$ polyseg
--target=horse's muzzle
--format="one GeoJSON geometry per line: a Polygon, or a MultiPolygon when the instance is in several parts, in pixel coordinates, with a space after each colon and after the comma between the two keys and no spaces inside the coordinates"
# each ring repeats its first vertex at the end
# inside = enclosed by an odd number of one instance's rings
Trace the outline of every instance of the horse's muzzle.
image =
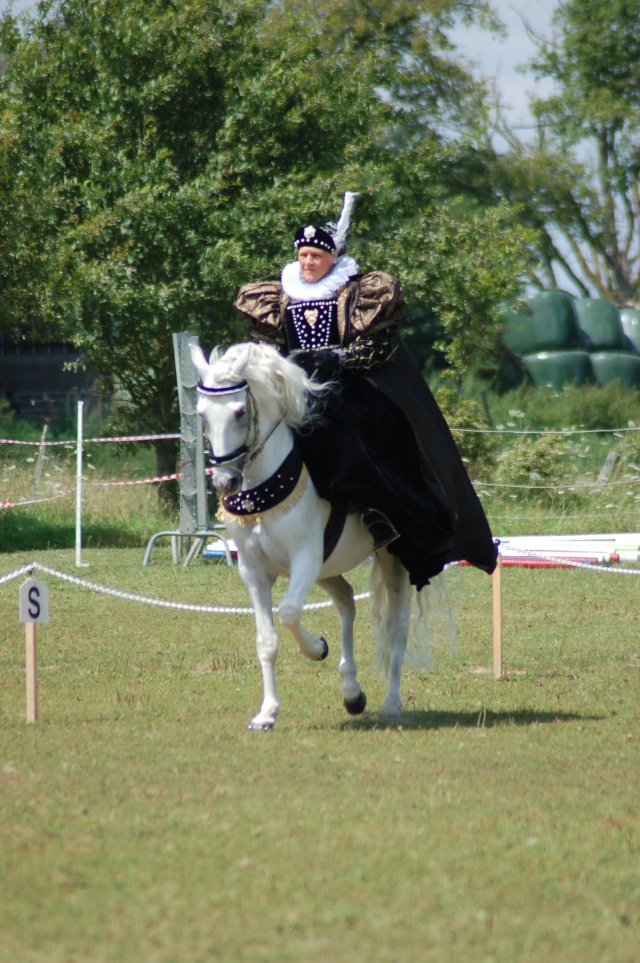
{"type": "Polygon", "coordinates": [[[211,483],[214,489],[220,494],[225,497],[236,494],[240,490],[242,483],[242,472],[235,469],[223,466],[217,466],[212,468],[211,473],[211,483]]]}

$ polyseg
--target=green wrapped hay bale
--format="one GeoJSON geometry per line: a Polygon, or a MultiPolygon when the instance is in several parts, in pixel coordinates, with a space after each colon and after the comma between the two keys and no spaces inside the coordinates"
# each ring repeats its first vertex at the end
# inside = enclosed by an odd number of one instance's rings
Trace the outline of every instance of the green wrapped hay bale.
{"type": "Polygon", "coordinates": [[[592,351],[624,350],[625,346],[619,311],[616,305],[605,299],[593,298],[575,299],[575,306],[579,327],[586,339],[588,348],[592,351]]]}
{"type": "Polygon", "coordinates": [[[540,352],[523,356],[523,361],[530,377],[536,387],[549,387],[560,391],[565,384],[574,384],[579,386],[595,381],[589,353],[583,350],[559,351],[540,352]]]}
{"type": "Polygon", "coordinates": [[[640,386],[640,356],[625,352],[595,352],[590,355],[593,369],[597,382],[602,386],[619,379],[625,387],[640,386]]]}
{"type": "Polygon", "coordinates": [[[524,355],[541,351],[583,347],[582,341],[574,306],[574,299],[569,295],[560,291],[545,291],[528,298],[521,311],[506,310],[504,316],[505,325],[504,342],[515,354],[524,355]]]}
{"type": "Polygon", "coordinates": [[[626,339],[626,349],[634,351],[640,354],[640,309],[629,307],[625,307],[620,310],[620,317],[623,333],[626,339]]]}

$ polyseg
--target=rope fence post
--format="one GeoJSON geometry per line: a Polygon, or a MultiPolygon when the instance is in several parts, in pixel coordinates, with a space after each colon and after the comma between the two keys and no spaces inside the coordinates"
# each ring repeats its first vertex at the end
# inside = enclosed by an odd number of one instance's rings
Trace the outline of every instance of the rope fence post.
{"type": "Polygon", "coordinates": [[[30,577],[20,586],[19,597],[19,620],[25,623],[25,658],[26,680],[26,724],[36,723],[38,717],[37,645],[37,623],[47,623],[49,616],[49,605],[48,586],[42,581],[30,577]]]}
{"type": "Polygon", "coordinates": [[[25,627],[25,654],[26,676],[26,724],[35,723],[38,717],[37,682],[37,628],[35,622],[26,622],[25,627]]]}
{"type": "Polygon", "coordinates": [[[498,552],[496,567],[492,576],[493,594],[493,674],[496,681],[502,678],[503,674],[503,641],[502,618],[502,555],[498,552]]]}

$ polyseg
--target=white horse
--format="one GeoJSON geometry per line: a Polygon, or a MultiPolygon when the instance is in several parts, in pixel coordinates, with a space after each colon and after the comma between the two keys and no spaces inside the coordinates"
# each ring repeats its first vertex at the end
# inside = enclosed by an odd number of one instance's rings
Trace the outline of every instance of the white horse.
{"type": "MultiPolygon", "coordinates": [[[[222,518],[238,549],[238,568],[255,610],[256,644],[263,682],[263,702],[248,728],[258,730],[272,729],[279,711],[275,671],[279,643],[272,612],[272,588],[278,575],[289,578],[287,590],[277,609],[281,623],[291,631],[303,655],[318,662],[328,655],[327,641],[306,631],[301,623],[305,598],[316,581],[330,596],[339,614],[343,644],[339,668],[344,706],[351,715],[363,713],[367,700],[359,684],[353,650],[353,627],[356,612],[353,591],[343,575],[372,555],[373,544],[357,513],[348,514],[337,543],[325,547],[325,534],[332,510],[330,503],[320,498],[296,451],[293,430],[309,422],[310,399],[327,388],[310,380],[300,367],[283,357],[271,346],[253,343],[233,346],[223,353],[216,348],[208,361],[198,345],[191,345],[192,358],[200,381],[197,410],[203,419],[210,448],[213,484],[222,499],[222,518]]],[[[398,716],[401,710],[400,679],[408,632],[411,595],[408,573],[396,557],[382,549],[374,553],[370,585],[378,663],[389,672],[388,692],[378,715],[389,720],[398,716]]]]}

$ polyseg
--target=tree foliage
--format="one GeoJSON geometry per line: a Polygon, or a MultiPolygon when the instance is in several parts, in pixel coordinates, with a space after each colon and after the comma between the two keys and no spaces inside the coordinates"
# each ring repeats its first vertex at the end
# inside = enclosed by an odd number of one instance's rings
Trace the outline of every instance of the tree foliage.
{"type": "MultiPolygon", "coordinates": [[[[300,222],[336,214],[345,188],[361,191],[353,251],[367,262],[366,238],[379,266],[396,270],[422,298],[424,269],[402,245],[403,232],[430,253],[430,231],[435,231],[440,267],[448,272],[451,311],[481,310],[493,320],[491,297],[518,285],[518,266],[492,261],[501,278],[491,291],[476,271],[482,293],[464,292],[469,271],[460,244],[471,259],[496,240],[490,221],[475,220],[475,241],[445,213],[487,198],[486,164],[475,135],[482,100],[477,89],[452,57],[444,29],[457,18],[490,17],[485,0],[381,0],[372,6],[353,0],[279,0],[41,0],[34,15],[20,22],[7,14],[0,25],[1,53],[9,67],[0,84],[0,208],[6,228],[0,247],[0,325],[17,328],[26,316],[81,346],[86,362],[128,393],[127,429],[174,431],[179,421],[171,333],[182,330],[198,332],[207,346],[245,335],[230,310],[240,283],[275,273],[290,256],[289,239],[300,222]]],[[[158,469],[171,470],[176,450],[160,444],[158,469]]]]}
{"type": "Polygon", "coordinates": [[[540,232],[541,267],[532,277],[543,287],[561,287],[568,277],[583,295],[603,296],[623,305],[640,301],[640,180],[640,0],[560,0],[553,18],[554,31],[551,40],[538,39],[538,54],[533,66],[537,75],[554,80],[554,95],[532,100],[532,105],[538,124],[538,139],[532,144],[525,144],[507,130],[512,148],[502,157],[496,180],[502,191],[522,203],[529,223],[540,232]]]}
{"type": "Polygon", "coordinates": [[[503,328],[501,304],[517,293],[521,269],[532,260],[535,236],[529,229],[514,224],[514,211],[505,205],[454,218],[447,210],[433,210],[404,224],[386,246],[381,245],[378,256],[385,259],[390,270],[407,274],[407,297],[429,307],[440,321],[443,339],[435,345],[444,355],[450,372],[460,384],[464,375],[487,359],[494,351],[503,328]]]}

